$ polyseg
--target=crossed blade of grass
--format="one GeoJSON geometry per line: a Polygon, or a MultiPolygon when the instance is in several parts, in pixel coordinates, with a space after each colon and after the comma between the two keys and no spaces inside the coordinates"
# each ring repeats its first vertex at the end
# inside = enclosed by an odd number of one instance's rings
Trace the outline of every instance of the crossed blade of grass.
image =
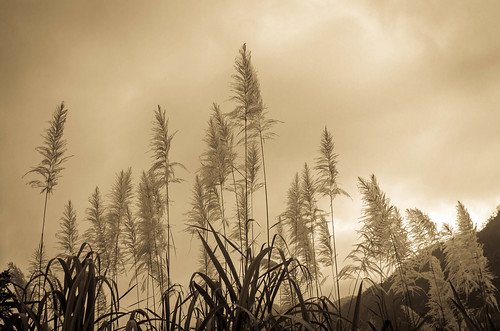
{"type": "MultiPolygon", "coordinates": [[[[286,260],[261,273],[264,258],[271,252],[272,248],[261,248],[260,252],[253,257],[247,265],[241,279],[230,256],[219,234],[209,225],[210,229],[198,229],[204,231],[210,231],[213,236],[228,269],[227,273],[212,249],[203,236],[199,233],[202,244],[220,277],[220,283],[211,279],[205,274],[198,272],[193,275],[190,282],[191,291],[199,293],[200,297],[207,308],[199,328],[212,327],[216,326],[229,330],[237,330],[249,328],[268,328],[275,323],[277,314],[272,314],[274,302],[280,287],[285,279],[290,278],[285,276],[288,272],[287,267],[292,260],[286,260]],[[200,277],[205,286],[199,285],[195,279],[196,275],[200,277]]],[[[222,238],[239,253],[243,255],[231,241],[224,237],[222,238]]],[[[252,256],[248,251],[246,256],[252,256]]]]}
{"type": "MultiPolygon", "coordinates": [[[[195,273],[190,280],[190,292],[184,299],[182,291],[175,290],[173,285],[163,295],[163,300],[167,300],[170,293],[178,293],[172,311],[162,311],[161,316],[155,312],[138,309],[131,312],[119,312],[119,301],[131,291],[133,287],[119,298],[116,283],[106,278],[106,272],[101,276],[99,256],[91,250],[83,255],[86,244],[82,245],[77,255],[66,259],[56,258],[50,260],[45,271],[32,277],[23,290],[23,300],[16,302],[21,330],[112,330],[118,327],[117,320],[128,315],[129,319],[123,328],[130,331],[147,329],[158,330],[155,321],[162,321],[161,330],[251,330],[255,329],[276,330],[342,330],[338,325],[339,315],[331,309],[335,306],[327,297],[304,299],[299,287],[291,277],[289,267],[293,259],[286,259],[283,250],[278,250],[281,260],[280,264],[275,262],[269,269],[265,259],[274,247],[262,248],[249,263],[244,273],[240,277],[228,252],[225,247],[219,234],[212,227],[210,230],[230,270],[226,274],[223,266],[202,235],[201,240],[220,276],[220,282],[215,281],[203,273],[195,273]],[[274,304],[281,286],[290,286],[297,296],[298,304],[280,313],[274,304]],[[95,316],[97,294],[107,287],[111,297],[111,311],[99,317],[95,316]],[[36,286],[39,280],[43,285],[44,296],[38,300],[33,300],[32,295],[37,295],[36,286]],[[57,263],[62,273],[61,280],[51,274],[57,263]],[[194,277],[199,277],[204,284],[196,282],[194,277]]],[[[355,318],[351,330],[355,330],[361,295],[359,293],[356,305],[355,318]]]]}
{"type": "MultiPolygon", "coordinates": [[[[230,330],[262,329],[273,330],[305,329],[310,330],[324,329],[329,330],[340,329],[339,320],[344,320],[353,326],[352,330],[357,330],[357,323],[341,318],[337,312],[334,303],[325,297],[305,300],[297,283],[291,277],[289,267],[294,258],[285,258],[284,252],[274,247],[261,247],[260,251],[250,261],[243,274],[239,276],[234,263],[222,240],[224,240],[240,254],[243,255],[233,243],[219,233],[209,224],[210,229],[199,228],[200,231],[207,231],[211,232],[224,261],[220,261],[201,233],[198,234],[206,251],[219,275],[219,281],[215,281],[208,276],[200,272],[193,274],[190,281],[190,286],[192,298],[185,322],[185,329],[187,329],[196,306],[194,301],[199,300],[200,307],[196,330],[213,330],[217,329],[230,330]],[[294,306],[281,313],[275,308],[275,301],[281,286],[290,286],[297,297],[298,303],[294,306]],[[274,249],[278,250],[282,262],[275,262],[270,269],[264,259],[274,249]],[[196,277],[200,278],[204,284],[198,283],[196,277]],[[223,265],[227,265],[227,274],[223,265]]],[[[359,295],[356,304],[355,321],[359,313],[361,295],[359,295]]],[[[300,262],[294,268],[301,268],[300,262]]],[[[247,256],[252,256],[248,251],[247,256]]]]}
{"type": "Polygon", "coordinates": [[[65,260],[61,258],[54,258],[49,261],[44,272],[34,275],[22,290],[23,298],[17,308],[22,319],[27,321],[24,329],[50,330],[94,330],[96,324],[109,318],[100,329],[113,322],[124,314],[118,312],[120,298],[117,297],[117,287],[115,283],[107,279],[105,275],[100,275],[100,257],[91,250],[83,256],[82,261],[80,258],[87,244],[82,244],[77,255],[69,257],[65,260]],[[97,293],[102,290],[105,285],[108,289],[112,299],[110,312],[96,319],[95,313],[97,293]],[[56,270],[56,262],[63,271],[63,282],[53,275],[56,270]],[[36,300],[32,296],[39,292],[35,288],[39,283],[44,295],[36,300]]]}
{"type": "Polygon", "coordinates": [[[481,323],[480,319],[476,316],[471,316],[464,305],[451,281],[449,281],[450,286],[453,293],[454,298],[451,299],[452,302],[466,322],[467,326],[470,330],[480,331],[487,330],[497,330],[488,311],[486,309],[485,316],[486,314],[484,323],[481,323]]]}
{"type": "Polygon", "coordinates": [[[11,290],[10,285],[17,286],[11,282],[11,275],[8,270],[1,272],[0,275],[0,329],[11,330],[23,330],[28,329],[28,320],[26,314],[21,311],[22,308],[17,295],[17,289],[11,290]]]}

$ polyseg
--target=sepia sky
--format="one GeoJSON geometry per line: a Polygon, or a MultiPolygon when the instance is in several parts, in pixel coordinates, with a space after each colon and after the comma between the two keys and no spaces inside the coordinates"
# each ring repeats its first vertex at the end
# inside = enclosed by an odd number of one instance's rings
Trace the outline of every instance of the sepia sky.
{"type": "Polygon", "coordinates": [[[419,207],[438,223],[454,221],[457,201],[463,202],[479,225],[500,205],[500,2],[492,1],[244,1],[81,1],[1,1],[0,5],[0,271],[12,260],[26,271],[28,259],[39,243],[44,197],[24,183],[33,177],[21,177],[41,160],[35,149],[56,106],[64,99],[69,111],[65,132],[70,159],[48,206],[45,241],[50,256],[56,255],[55,236],[65,203],[71,199],[76,208],[81,234],[88,224],[84,221],[88,198],[97,184],[105,197],[117,172],[131,166],[136,185],[141,172],[152,164],[149,143],[154,110],[159,104],[166,109],[172,131],[177,131],[171,151],[173,160],[183,163],[188,169],[177,174],[186,181],[172,188],[172,208],[177,257],[172,266],[174,281],[182,281],[194,271],[198,243],[183,232],[192,184],[204,146],[202,142],[212,102],[218,102],[225,113],[233,109],[230,86],[234,60],[242,43],[246,43],[258,72],[262,93],[271,117],[284,122],[275,128],[278,137],[265,145],[272,220],[283,210],[286,193],[296,171],[301,171],[305,163],[314,164],[322,128],[326,125],[334,137],[339,158],[340,183],[353,199],[339,198],[335,204],[340,253],[342,260],[354,244],[362,204],[357,188],[357,177],[377,176],[382,189],[399,209],[419,207]]]}

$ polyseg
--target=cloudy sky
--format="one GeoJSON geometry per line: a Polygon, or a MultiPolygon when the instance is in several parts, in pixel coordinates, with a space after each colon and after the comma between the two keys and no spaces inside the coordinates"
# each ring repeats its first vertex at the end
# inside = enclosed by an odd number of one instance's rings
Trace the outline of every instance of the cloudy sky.
{"type": "Polygon", "coordinates": [[[171,129],[178,131],[172,146],[172,159],[184,164],[189,170],[177,174],[187,181],[172,188],[174,234],[179,251],[173,265],[173,281],[181,281],[194,270],[197,243],[182,233],[192,185],[203,147],[202,141],[212,102],[218,102],[224,112],[233,110],[230,87],[234,60],[242,44],[246,42],[259,75],[263,97],[271,116],[284,122],[274,129],[278,137],[266,145],[271,211],[273,219],[283,210],[286,192],[296,172],[315,159],[321,132],[325,125],[333,133],[339,158],[340,182],[353,199],[339,199],[335,204],[342,259],[356,239],[361,203],[356,178],[376,174],[381,187],[400,209],[417,207],[428,213],[435,222],[453,222],[458,199],[467,206],[475,222],[482,223],[500,203],[500,6],[497,1],[239,1],[139,1],[32,2],[7,0],[0,3],[0,160],[0,270],[11,260],[25,269],[29,258],[39,242],[44,197],[24,183],[29,179],[21,176],[41,160],[34,148],[42,143],[41,136],[57,104],[64,100],[69,110],[65,134],[71,158],[48,204],[46,234],[49,256],[56,253],[55,236],[64,205],[70,199],[76,207],[78,220],[83,233],[87,199],[97,184],[106,195],[117,172],[132,166],[135,185],[142,170],[150,167],[149,141],[154,110],[159,104],[167,110],[171,129]]]}

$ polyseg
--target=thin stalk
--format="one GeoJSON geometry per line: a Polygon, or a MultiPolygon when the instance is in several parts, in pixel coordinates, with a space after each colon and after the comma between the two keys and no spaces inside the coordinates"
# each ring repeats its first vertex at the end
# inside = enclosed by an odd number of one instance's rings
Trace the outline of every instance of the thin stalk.
{"type": "Polygon", "coordinates": [[[269,212],[268,193],[267,186],[267,182],[266,171],[265,162],[264,145],[264,141],[261,130],[259,132],[261,147],[261,152],[263,169],[264,185],[265,197],[266,219],[267,240],[267,244],[269,248],[270,246],[270,233],[269,212]]]}
{"type": "MultiPolygon", "coordinates": [[[[161,292],[160,301],[163,309],[164,304],[162,298],[164,292],[163,281],[163,271],[162,260],[161,256],[159,259],[159,255],[157,245],[156,232],[154,228],[153,229],[153,237],[155,253],[156,263],[159,269],[159,276],[160,290],[161,292]]],[[[161,323],[163,324],[163,318],[161,323]]]]}
{"type": "MultiPolygon", "coordinates": [[[[298,259],[298,241],[297,239],[295,243],[295,247],[294,258],[295,258],[297,262],[295,262],[297,265],[298,259]]],[[[297,270],[295,267],[293,270],[293,277],[294,282],[300,285],[297,281],[297,270]]],[[[295,238],[298,238],[298,222],[296,222],[295,227],[295,238]]],[[[293,299],[295,299],[295,296],[292,296],[293,299]]],[[[295,300],[293,302],[295,305],[295,300]]]]}
{"type": "MultiPolygon", "coordinates": [[[[248,109],[245,109],[244,127],[245,153],[245,239],[246,241],[245,254],[248,250],[249,245],[248,242],[248,179],[247,158],[248,158],[247,153],[247,115],[248,109]]],[[[248,264],[248,259],[249,257],[247,253],[245,269],[247,268],[248,264]]]]}
{"type": "MultiPolygon", "coordinates": [[[[239,238],[240,244],[240,248],[243,252],[243,250],[242,234],[241,219],[239,209],[238,195],[234,171],[234,167],[233,166],[231,170],[232,174],[234,191],[235,192],[236,206],[238,220],[239,238]]],[[[241,257],[240,260],[241,273],[243,273],[243,257],[241,257]]]]}
{"type": "Polygon", "coordinates": [[[134,253],[134,267],[135,271],[136,285],[137,305],[137,309],[141,308],[140,307],[139,305],[140,299],[139,288],[138,281],[138,277],[137,262],[137,258],[134,253]]]}
{"type": "MultiPolygon", "coordinates": [[[[309,295],[312,297],[314,294],[314,288],[312,279],[312,275],[311,273],[311,277],[307,277],[306,280],[307,280],[306,287],[306,291],[309,290],[309,295]]],[[[311,257],[309,253],[306,253],[305,256],[305,260],[306,266],[309,266],[311,263],[311,257]]],[[[307,226],[306,224],[305,226],[307,226]]]]}
{"type": "MultiPolygon", "coordinates": [[[[205,270],[205,275],[209,276],[208,269],[209,262],[209,258],[206,250],[204,250],[203,253],[204,264],[205,270]]],[[[205,230],[203,234],[205,241],[208,242],[208,232],[209,231],[205,230]]],[[[208,228],[208,220],[205,220],[204,225],[205,229],[209,229],[208,228]]],[[[205,306],[205,310],[208,311],[208,302],[204,300],[205,306]]],[[[205,281],[204,288],[205,286],[205,290],[208,294],[208,287],[206,282],[205,281]]]]}
{"type": "MultiPolygon", "coordinates": [[[[220,206],[221,214],[223,229],[224,237],[227,238],[226,231],[225,211],[224,205],[223,190],[223,181],[220,181],[219,186],[220,184],[220,189],[221,193],[220,194],[221,198],[221,202],[220,206]]],[[[225,271],[227,275],[227,261],[224,258],[225,271]]],[[[227,240],[224,240],[224,246],[227,252],[227,240]]]]}
{"type": "MultiPolygon", "coordinates": [[[[117,283],[117,276],[118,272],[117,270],[118,254],[118,246],[119,232],[120,226],[118,223],[117,230],[117,231],[115,239],[115,249],[114,253],[113,270],[114,275],[113,276],[115,283],[117,283]]],[[[120,220],[117,221],[120,222],[120,220]]]]}
{"type": "MultiPolygon", "coordinates": [[[[254,215],[253,211],[254,203],[254,191],[252,187],[250,187],[250,191],[249,193],[250,199],[250,203],[249,212],[250,210],[249,217],[250,219],[254,220],[254,215]]],[[[250,224],[251,239],[251,243],[250,245],[253,253],[254,250],[255,252],[255,247],[254,224],[256,222],[252,221],[250,224]]]]}
{"type": "MultiPolygon", "coordinates": [[[[261,149],[262,165],[264,181],[265,202],[266,216],[266,224],[267,242],[267,246],[270,247],[270,233],[269,210],[268,199],[267,180],[265,163],[264,142],[261,129],[259,130],[259,134],[261,149]]],[[[271,255],[271,251],[269,251],[268,258],[267,266],[268,274],[268,281],[271,281],[270,265],[271,255]]],[[[271,313],[271,306],[269,306],[269,313],[271,313]]],[[[268,300],[270,299],[268,296],[268,300]]],[[[281,290],[280,293],[281,296],[281,290]]]]}
{"type": "MultiPolygon", "coordinates": [[[[209,276],[208,271],[209,258],[207,253],[205,249],[203,252],[203,254],[205,271],[205,275],[209,276]]],[[[208,231],[206,230],[205,229],[203,235],[206,242],[208,242],[208,231]]],[[[208,229],[208,220],[205,220],[204,225],[205,228],[208,229]]],[[[205,288],[207,291],[207,286],[205,283],[205,288]]]]}
{"type": "Polygon", "coordinates": [[[313,263],[314,274],[316,291],[316,292],[318,299],[320,295],[318,294],[320,293],[319,288],[319,284],[317,270],[316,252],[315,249],[315,241],[314,237],[315,231],[315,225],[314,227],[315,220],[316,219],[312,218],[311,223],[311,229],[312,243],[313,263]]]}
{"type": "MultiPolygon", "coordinates": [[[[264,181],[265,202],[266,216],[266,222],[267,242],[267,246],[270,247],[270,233],[269,212],[268,199],[267,180],[265,163],[264,142],[261,129],[260,131],[259,129],[259,134],[261,149],[262,164],[264,181]]],[[[271,251],[269,251],[268,258],[267,268],[268,272],[268,281],[272,280],[271,279],[271,275],[269,271],[270,269],[271,251]]],[[[271,309],[271,307],[268,308],[271,309]]],[[[281,291],[280,294],[281,296],[281,291]]],[[[270,310],[269,313],[271,312],[270,310]]]]}
{"type": "Polygon", "coordinates": [[[336,282],[337,290],[337,299],[339,303],[339,315],[341,321],[341,317],[342,317],[340,301],[341,297],[340,296],[340,289],[338,275],[338,264],[337,260],[336,241],[335,232],[334,217],[333,198],[331,194],[330,196],[330,210],[331,214],[332,234],[333,247],[334,257],[334,265],[332,265],[332,277],[334,277],[334,282],[336,282]],[[335,275],[333,275],[333,267],[335,270],[335,275]]]}
{"type": "MultiPolygon", "coordinates": [[[[44,231],[46,216],[47,205],[48,197],[48,190],[46,190],[45,193],[44,209],[42,223],[41,237],[40,244],[40,251],[39,268],[39,272],[42,272],[43,249],[44,235],[44,231]]],[[[38,298],[40,301],[41,295],[41,277],[39,277],[38,280],[38,289],[39,293],[38,298]]]]}
{"type": "MultiPolygon", "coordinates": [[[[155,293],[155,289],[154,278],[152,274],[151,277],[151,284],[152,288],[153,304],[153,311],[156,311],[156,304],[155,293]]],[[[155,323],[156,325],[156,322],[155,323]]]]}
{"type": "MultiPolygon", "coordinates": [[[[165,301],[167,306],[166,310],[169,317],[170,311],[170,297],[169,293],[170,281],[170,262],[171,258],[170,253],[170,238],[171,234],[170,223],[169,197],[168,172],[165,175],[166,202],[167,228],[167,259],[166,263],[167,271],[167,287],[166,300],[162,300],[162,302],[165,301]]],[[[169,329],[171,323],[167,323],[167,329],[169,329]]],[[[166,163],[168,165],[168,159],[166,163]]]]}
{"type": "Polygon", "coordinates": [[[146,308],[149,309],[149,282],[148,278],[150,278],[151,272],[151,268],[149,263],[148,268],[148,277],[146,279],[146,308]]]}
{"type": "Polygon", "coordinates": [[[149,253],[149,257],[150,271],[149,277],[151,282],[152,289],[153,307],[153,311],[156,311],[156,307],[155,292],[154,280],[153,273],[153,269],[151,253],[149,253]]]}

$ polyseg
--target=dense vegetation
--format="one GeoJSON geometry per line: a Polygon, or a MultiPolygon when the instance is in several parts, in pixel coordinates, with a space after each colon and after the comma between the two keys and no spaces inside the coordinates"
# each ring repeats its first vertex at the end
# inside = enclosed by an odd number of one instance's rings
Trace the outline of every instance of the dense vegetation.
{"type": "MultiPolygon", "coordinates": [[[[132,185],[132,168],[124,169],[118,173],[106,201],[98,186],[89,196],[85,219],[86,230],[80,234],[73,202],[69,200],[60,221],[60,231],[56,234],[61,254],[48,261],[44,248],[45,211],[48,200],[62,175],[67,158],[64,127],[68,110],[63,102],[57,106],[38,152],[43,160],[25,175],[38,176],[27,183],[40,190],[45,202],[39,246],[32,256],[29,281],[13,263],[0,277],[0,325],[3,329],[92,330],[97,329],[230,330],[346,330],[369,329],[418,330],[493,329],[499,314],[496,293],[496,281],[478,238],[486,245],[493,231],[478,235],[467,209],[460,201],[457,206],[457,226],[446,225],[440,230],[425,213],[417,209],[407,209],[404,213],[391,204],[374,176],[358,179],[358,187],[364,201],[358,233],[360,240],[348,257],[348,265],[339,269],[335,231],[334,204],[336,198],[350,196],[338,184],[337,156],[335,152],[333,136],[326,127],[322,131],[315,165],[306,164],[292,179],[286,197],[286,207],[275,222],[270,220],[265,157],[266,142],[274,136],[273,127],[281,122],[271,118],[262,98],[258,79],[248,49],[243,44],[235,61],[231,90],[236,108],[224,114],[217,104],[213,103],[204,138],[205,148],[193,181],[191,207],[185,218],[186,230],[201,241],[198,268],[193,274],[186,289],[172,281],[170,259],[174,243],[170,218],[171,185],[182,182],[176,173],[183,165],[171,159],[170,152],[175,136],[170,129],[166,111],[159,106],[154,112],[151,145],[152,166],[140,173],[138,187],[132,185]],[[262,241],[258,240],[260,231],[255,222],[255,206],[262,203],[265,213],[262,241]],[[120,276],[126,269],[131,276],[129,291],[120,295],[117,284],[124,280],[120,276]],[[350,278],[354,282],[353,293],[341,293],[340,280],[350,278]],[[136,298],[133,310],[121,308],[120,302],[124,296],[136,298]],[[328,294],[323,293],[321,284],[328,278],[332,280],[333,288],[328,294]],[[264,190],[265,201],[255,201],[255,192],[264,190]],[[328,200],[329,210],[318,208],[320,199],[328,200]]],[[[486,227],[498,227],[499,222],[492,219],[486,227]]],[[[493,256],[498,260],[498,249],[493,256]]]]}

